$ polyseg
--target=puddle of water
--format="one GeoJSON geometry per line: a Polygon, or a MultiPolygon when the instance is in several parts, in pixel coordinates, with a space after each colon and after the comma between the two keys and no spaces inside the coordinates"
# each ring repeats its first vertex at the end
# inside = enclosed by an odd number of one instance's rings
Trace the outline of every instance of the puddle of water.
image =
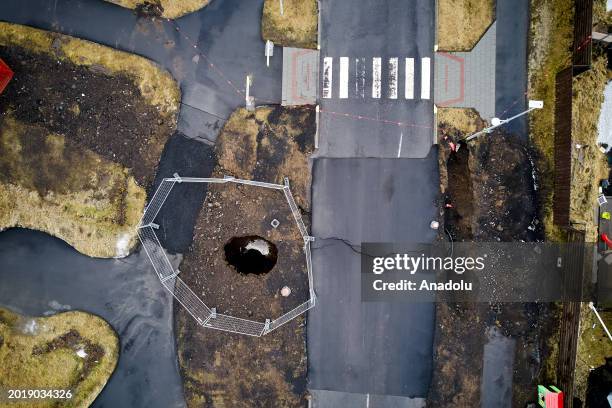
{"type": "Polygon", "coordinates": [[[236,269],[240,274],[254,274],[258,275],[268,273],[276,264],[278,252],[276,246],[271,242],[259,236],[251,235],[250,236],[236,237],[232,238],[224,247],[226,261],[236,269]]]}

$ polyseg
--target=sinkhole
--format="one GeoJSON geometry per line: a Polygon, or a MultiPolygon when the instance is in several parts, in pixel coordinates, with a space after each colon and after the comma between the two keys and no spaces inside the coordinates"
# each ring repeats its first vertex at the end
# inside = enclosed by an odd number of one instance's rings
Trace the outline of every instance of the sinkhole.
{"type": "Polygon", "coordinates": [[[253,235],[247,236],[233,237],[224,245],[225,258],[228,264],[232,265],[240,274],[253,274],[260,275],[268,273],[276,264],[278,252],[276,246],[271,242],[259,236],[253,235]]]}

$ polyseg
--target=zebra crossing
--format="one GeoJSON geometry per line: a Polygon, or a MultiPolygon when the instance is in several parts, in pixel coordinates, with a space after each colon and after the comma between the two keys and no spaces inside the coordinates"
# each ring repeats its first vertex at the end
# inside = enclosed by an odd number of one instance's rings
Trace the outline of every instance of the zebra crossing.
{"type": "Polygon", "coordinates": [[[340,99],[359,98],[385,99],[396,100],[402,98],[408,100],[416,99],[415,87],[420,90],[420,100],[427,100],[431,99],[431,58],[425,57],[420,59],[420,65],[416,67],[415,58],[384,57],[374,57],[370,58],[360,57],[353,58],[345,57],[324,57],[323,60],[321,97],[325,99],[331,99],[335,97],[340,99]],[[421,84],[414,84],[417,77],[415,72],[417,68],[421,84]],[[403,82],[403,95],[400,95],[400,82],[403,82]],[[336,74],[338,79],[334,82],[336,74]]]}

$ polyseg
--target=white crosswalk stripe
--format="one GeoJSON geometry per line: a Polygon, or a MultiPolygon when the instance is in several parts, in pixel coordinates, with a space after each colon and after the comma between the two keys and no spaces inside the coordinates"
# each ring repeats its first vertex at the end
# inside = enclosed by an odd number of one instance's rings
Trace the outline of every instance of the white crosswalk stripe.
{"type": "Polygon", "coordinates": [[[430,99],[430,58],[426,57],[421,59],[421,99],[430,99]]]}
{"type": "Polygon", "coordinates": [[[377,57],[372,59],[373,64],[372,67],[372,98],[381,98],[381,58],[377,57]]]}
{"type": "Polygon", "coordinates": [[[340,84],[339,93],[339,98],[344,99],[348,98],[348,91],[349,69],[349,57],[340,57],[340,71],[339,80],[340,84]]]}
{"type": "Polygon", "coordinates": [[[361,98],[365,98],[366,78],[366,58],[355,58],[355,95],[361,98]]]}
{"type": "Polygon", "coordinates": [[[393,99],[397,99],[398,95],[398,58],[390,58],[388,64],[389,85],[388,88],[388,98],[393,99]]]}
{"type": "Polygon", "coordinates": [[[323,61],[323,81],[322,98],[332,98],[333,74],[333,57],[325,57],[323,61]]]}
{"type": "Polygon", "coordinates": [[[405,99],[414,99],[414,58],[406,58],[405,61],[405,99]]]}
{"type": "Polygon", "coordinates": [[[391,57],[387,58],[379,57],[366,58],[362,57],[351,58],[347,57],[340,57],[336,70],[338,77],[336,91],[334,87],[334,57],[323,57],[323,63],[322,88],[321,97],[326,99],[337,98],[341,99],[356,98],[364,99],[368,98],[379,99],[383,98],[393,100],[400,98],[400,87],[403,81],[405,100],[413,100],[420,96],[420,100],[429,100],[431,96],[431,57],[421,57],[419,67],[415,58],[409,57],[391,57]],[[421,91],[418,97],[416,88],[421,91]],[[418,85],[417,76],[421,77],[418,85]],[[371,97],[369,90],[371,86],[371,97]]]}

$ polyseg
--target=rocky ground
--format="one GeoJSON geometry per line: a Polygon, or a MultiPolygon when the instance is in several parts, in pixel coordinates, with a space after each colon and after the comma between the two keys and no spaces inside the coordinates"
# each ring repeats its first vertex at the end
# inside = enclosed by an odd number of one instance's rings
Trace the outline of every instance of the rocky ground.
{"type": "MultiPolygon", "coordinates": [[[[281,192],[231,184],[210,185],[196,225],[193,244],[180,267],[182,279],[211,307],[217,307],[217,312],[258,321],[278,317],[308,299],[307,275],[302,238],[281,192]],[[226,261],[224,247],[232,237],[257,235],[271,242],[278,249],[278,259],[273,269],[264,275],[241,274],[226,261]],[[288,297],[281,296],[280,289],[286,285],[292,290],[288,297]],[[277,228],[270,226],[274,218],[280,222],[277,228]]],[[[186,399],[189,407],[293,407],[306,405],[306,361],[304,316],[295,319],[266,336],[258,338],[205,329],[195,323],[182,307],[177,307],[176,321],[179,361],[184,382],[186,399]]],[[[259,107],[254,114],[241,109],[233,114],[219,136],[216,149],[218,165],[213,174],[217,177],[229,175],[239,178],[282,184],[285,176],[289,178],[294,196],[304,218],[308,223],[310,174],[308,158],[313,149],[314,112],[307,108],[284,108],[278,107],[259,107]]]]}
{"type": "MultiPolygon", "coordinates": [[[[458,152],[452,152],[449,143],[483,127],[485,123],[472,111],[457,111],[440,115],[440,149],[441,187],[444,199],[442,210],[444,239],[456,242],[467,241],[537,241],[543,239],[542,227],[537,218],[538,210],[530,147],[512,136],[498,132],[484,136],[478,142],[460,146],[458,152]]],[[[463,407],[480,406],[483,350],[489,328],[496,328],[504,335],[516,340],[516,351],[514,368],[512,406],[521,407],[534,399],[535,385],[547,378],[546,356],[553,350],[546,340],[555,329],[556,310],[550,304],[520,303],[505,304],[482,303],[438,303],[437,308],[435,343],[434,374],[429,400],[432,406],[452,406],[463,407]]]]}
{"type": "Polygon", "coordinates": [[[13,24],[0,23],[0,55],[16,74],[0,96],[0,188],[0,229],[16,226],[42,230],[63,239],[85,254],[100,257],[125,256],[135,243],[135,227],[143,211],[147,188],[152,182],[164,144],[175,128],[180,93],[176,84],[169,75],[148,60],[82,40],[13,24]]]}

